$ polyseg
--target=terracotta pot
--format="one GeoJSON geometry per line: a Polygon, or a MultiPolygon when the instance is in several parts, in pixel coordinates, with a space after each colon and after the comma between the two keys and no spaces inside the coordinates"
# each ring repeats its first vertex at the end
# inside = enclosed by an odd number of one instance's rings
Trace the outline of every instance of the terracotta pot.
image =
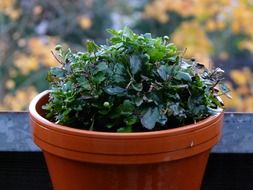
{"type": "Polygon", "coordinates": [[[189,125],[179,128],[153,132],[123,133],[110,133],[98,132],[75,129],[55,124],[43,118],[43,109],[40,107],[48,101],[48,90],[36,96],[30,105],[30,118],[34,141],[43,151],[45,156],[54,189],[57,190],[140,190],[199,190],[209,154],[210,150],[218,141],[221,135],[221,130],[223,122],[223,113],[212,116],[196,124],[189,125]]]}

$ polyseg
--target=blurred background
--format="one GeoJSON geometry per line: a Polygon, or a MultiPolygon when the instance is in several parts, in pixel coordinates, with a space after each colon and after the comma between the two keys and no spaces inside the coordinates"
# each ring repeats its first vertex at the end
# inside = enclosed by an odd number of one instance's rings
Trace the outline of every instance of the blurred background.
{"type": "Polygon", "coordinates": [[[230,89],[233,99],[229,100],[224,96],[225,105],[228,111],[249,112],[253,110],[253,0],[247,0],[134,0],[128,1],[119,0],[0,0],[0,110],[27,110],[30,100],[38,93],[48,88],[48,84],[45,79],[49,67],[59,65],[50,52],[56,44],[60,43],[70,47],[75,51],[85,51],[84,43],[88,38],[100,44],[105,42],[107,36],[106,29],[111,28],[120,29],[127,25],[138,33],[150,32],[155,36],[168,35],[175,44],[184,51],[186,47],[186,57],[193,57],[209,67],[216,66],[220,67],[226,71],[225,80],[230,89]]]}

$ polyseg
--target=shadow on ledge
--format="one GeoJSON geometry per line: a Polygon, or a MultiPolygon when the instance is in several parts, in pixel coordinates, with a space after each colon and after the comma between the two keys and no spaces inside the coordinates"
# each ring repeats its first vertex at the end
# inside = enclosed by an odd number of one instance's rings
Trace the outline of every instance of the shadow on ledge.
{"type": "MultiPolygon", "coordinates": [[[[0,189],[7,190],[53,190],[51,184],[43,156],[41,152],[0,152],[0,189]]],[[[253,190],[253,161],[253,154],[233,154],[211,153],[208,164],[202,186],[201,190],[253,190]]]]}

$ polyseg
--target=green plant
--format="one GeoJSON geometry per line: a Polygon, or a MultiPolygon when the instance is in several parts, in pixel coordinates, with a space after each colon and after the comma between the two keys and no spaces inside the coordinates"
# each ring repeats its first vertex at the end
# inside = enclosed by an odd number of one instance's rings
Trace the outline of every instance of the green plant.
{"type": "Polygon", "coordinates": [[[46,112],[46,117],[52,121],[72,127],[100,131],[114,131],[121,132],[140,131],[159,130],[177,127],[196,122],[218,112],[222,111],[223,103],[219,96],[228,92],[227,88],[221,83],[223,70],[216,68],[209,71],[206,67],[192,59],[190,60],[184,59],[181,52],[177,50],[176,46],[168,41],[168,36],[163,37],[153,38],[149,33],[138,35],[126,27],[122,30],[117,31],[112,29],[108,30],[112,36],[108,41],[108,45],[98,45],[91,41],[87,41],[87,52],[72,53],[70,49],[66,50],[58,45],[55,49],[57,52],[56,59],[61,63],[61,67],[53,67],[49,72],[48,77],[51,87],[49,101],[43,108],[46,112]]]}

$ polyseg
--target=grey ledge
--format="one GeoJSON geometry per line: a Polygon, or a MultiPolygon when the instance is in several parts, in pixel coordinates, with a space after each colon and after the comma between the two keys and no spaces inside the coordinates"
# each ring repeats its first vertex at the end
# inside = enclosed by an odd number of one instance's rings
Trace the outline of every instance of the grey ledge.
{"type": "MultiPolygon", "coordinates": [[[[211,152],[218,153],[253,153],[253,113],[239,113],[225,113],[224,125],[222,138],[220,142],[214,148],[211,152]]],[[[0,112],[0,151],[30,152],[31,151],[40,151],[40,149],[33,143],[30,130],[29,121],[29,116],[27,112],[0,112]]]]}

